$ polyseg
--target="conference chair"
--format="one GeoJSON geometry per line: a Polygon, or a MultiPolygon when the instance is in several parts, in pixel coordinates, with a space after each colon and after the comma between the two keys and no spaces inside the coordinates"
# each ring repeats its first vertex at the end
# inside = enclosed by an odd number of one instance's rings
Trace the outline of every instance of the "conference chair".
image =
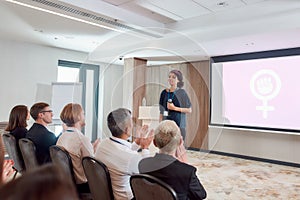
{"type": "Polygon", "coordinates": [[[135,174],[137,175],[132,175],[130,178],[130,185],[133,193],[136,200],[151,200],[155,199],[172,200],[177,200],[177,196],[176,193],[169,185],[155,177],[147,174],[135,174]]]}
{"type": "MultiPolygon", "coordinates": [[[[71,158],[69,154],[66,150],[61,147],[56,145],[52,145],[49,149],[50,153],[50,158],[51,156],[52,163],[59,167],[63,173],[65,173],[67,179],[72,182],[76,187],[75,175],[73,170],[73,166],[71,158]]],[[[91,193],[80,193],[78,190],[78,194],[80,198],[80,199],[85,200],[94,199],[91,197],[91,193]]]]}
{"type": "Polygon", "coordinates": [[[23,158],[20,151],[19,150],[18,145],[14,136],[8,133],[4,133],[2,136],[3,141],[7,152],[10,158],[14,161],[14,164],[13,168],[15,169],[15,173],[13,177],[13,179],[14,179],[18,172],[22,174],[25,169],[23,158]]]}
{"type": "Polygon", "coordinates": [[[105,164],[100,161],[88,156],[89,157],[85,157],[82,159],[82,163],[84,170],[85,174],[87,178],[90,189],[93,196],[94,200],[113,200],[114,198],[113,193],[110,176],[108,169],[105,164]]]}
{"type": "Polygon", "coordinates": [[[19,145],[24,162],[26,170],[27,171],[33,170],[39,166],[36,155],[36,148],[33,142],[30,140],[26,138],[21,138],[19,141],[19,145]]]}

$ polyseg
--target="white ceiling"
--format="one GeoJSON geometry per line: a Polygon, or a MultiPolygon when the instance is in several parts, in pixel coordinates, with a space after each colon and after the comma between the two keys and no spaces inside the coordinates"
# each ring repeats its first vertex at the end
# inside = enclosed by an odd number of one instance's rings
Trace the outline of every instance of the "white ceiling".
{"type": "Polygon", "coordinates": [[[300,0],[103,0],[4,0],[0,1],[0,38],[27,42],[87,52],[91,53],[89,59],[110,63],[119,62],[119,57],[138,57],[148,59],[150,64],[155,64],[163,62],[171,62],[190,61],[206,59],[211,56],[241,53],[285,48],[300,47],[300,0]]]}

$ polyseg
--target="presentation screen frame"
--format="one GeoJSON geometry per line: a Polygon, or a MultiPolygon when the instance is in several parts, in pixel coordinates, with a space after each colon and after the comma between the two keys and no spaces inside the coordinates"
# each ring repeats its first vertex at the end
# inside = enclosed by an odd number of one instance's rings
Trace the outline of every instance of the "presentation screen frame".
{"type": "MultiPolygon", "coordinates": [[[[228,123],[228,119],[225,117],[226,115],[221,114],[222,118],[216,120],[215,116],[220,115],[215,112],[222,112],[220,107],[215,105],[221,105],[223,110],[223,102],[216,103],[212,101],[219,98],[220,99],[216,101],[223,101],[224,95],[219,93],[224,93],[222,87],[222,91],[215,91],[217,87],[212,83],[213,79],[213,73],[219,73],[215,66],[218,64],[224,65],[221,63],[240,61],[254,61],[258,59],[278,58],[283,57],[296,56],[300,56],[300,48],[291,48],[289,49],[285,49],[266,51],[240,54],[230,55],[219,56],[211,57],[210,62],[210,110],[209,125],[211,126],[226,127],[230,128],[247,129],[275,131],[300,133],[300,129],[296,128],[276,127],[263,126],[247,124],[230,124],[231,122],[228,123]],[[220,95],[216,97],[216,93],[220,95]]],[[[300,99],[299,102],[300,105],[300,99]]]]}

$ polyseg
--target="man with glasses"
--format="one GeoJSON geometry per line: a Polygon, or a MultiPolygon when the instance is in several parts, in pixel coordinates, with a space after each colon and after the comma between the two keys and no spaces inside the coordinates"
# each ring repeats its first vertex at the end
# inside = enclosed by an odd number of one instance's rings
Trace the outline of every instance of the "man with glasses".
{"type": "Polygon", "coordinates": [[[52,123],[53,111],[50,109],[49,104],[42,102],[38,102],[40,103],[36,103],[31,107],[30,112],[31,117],[35,120],[35,122],[29,130],[26,135],[26,138],[30,139],[35,145],[36,149],[36,153],[37,159],[40,165],[51,161],[50,157],[49,148],[51,146],[56,144],[57,140],[55,134],[51,132],[46,128],[48,124],[52,123]]]}

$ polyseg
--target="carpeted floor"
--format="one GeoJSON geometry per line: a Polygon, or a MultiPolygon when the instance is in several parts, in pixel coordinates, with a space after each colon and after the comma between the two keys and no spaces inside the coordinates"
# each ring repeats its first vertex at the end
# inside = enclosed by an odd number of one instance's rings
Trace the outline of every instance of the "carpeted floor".
{"type": "Polygon", "coordinates": [[[248,160],[206,153],[195,151],[188,151],[188,162],[197,168],[197,175],[208,193],[207,199],[215,200],[224,199],[232,200],[249,199],[271,199],[300,200],[300,168],[286,166],[267,163],[248,160]]]}

